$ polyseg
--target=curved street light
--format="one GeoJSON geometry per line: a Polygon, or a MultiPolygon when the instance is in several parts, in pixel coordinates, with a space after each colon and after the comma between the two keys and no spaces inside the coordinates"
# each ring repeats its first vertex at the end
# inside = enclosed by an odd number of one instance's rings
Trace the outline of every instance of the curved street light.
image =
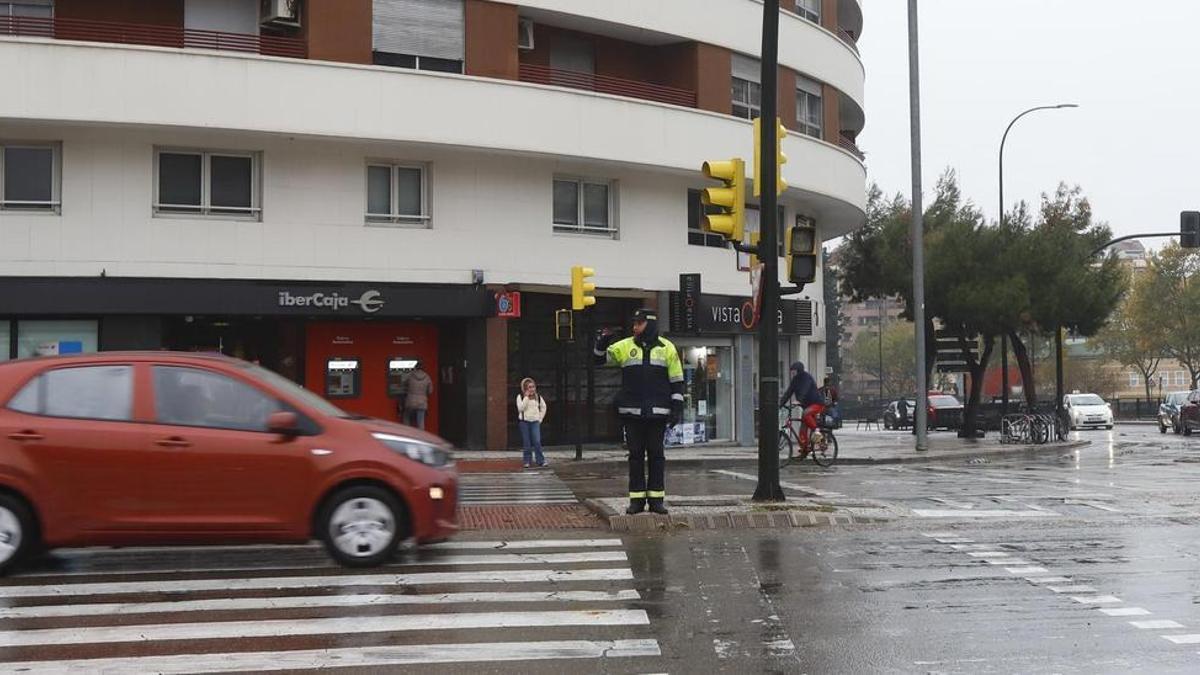
{"type": "MultiPolygon", "coordinates": [[[[1063,103],[1054,105],[1038,106],[1025,110],[1012,119],[1006,128],[1001,141],[999,152],[999,223],[1002,228],[1005,221],[1004,179],[1004,147],[1009,133],[1018,120],[1027,115],[1036,111],[1078,108],[1078,104],[1070,103],[1063,103]]],[[[1002,415],[1008,414],[1009,394],[1008,367],[1008,344],[1007,335],[1002,335],[1002,415]]]]}

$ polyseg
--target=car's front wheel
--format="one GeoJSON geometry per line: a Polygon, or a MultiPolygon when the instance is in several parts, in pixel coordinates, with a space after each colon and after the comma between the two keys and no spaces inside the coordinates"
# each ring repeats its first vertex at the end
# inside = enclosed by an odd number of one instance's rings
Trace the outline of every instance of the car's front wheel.
{"type": "Polygon", "coordinates": [[[1192,430],[1186,420],[1181,420],[1182,433],[1184,436],[1188,436],[1192,435],[1192,430]]]}
{"type": "Polygon", "coordinates": [[[17,564],[32,550],[37,538],[31,512],[27,504],[17,497],[6,494],[0,494],[0,575],[4,574],[17,564]]]}
{"type": "Polygon", "coordinates": [[[1167,432],[1167,428],[1165,424],[1164,424],[1160,421],[1159,425],[1161,434],[1166,434],[1167,432]]]}
{"type": "Polygon", "coordinates": [[[403,513],[395,497],[385,489],[373,486],[357,486],[344,489],[333,495],[324,507],[318,522],[320,536],[330,556],[342,565],[352,567],[371,567],[380,565],[390,559],[399,544],[405,524],[403,513]]]}

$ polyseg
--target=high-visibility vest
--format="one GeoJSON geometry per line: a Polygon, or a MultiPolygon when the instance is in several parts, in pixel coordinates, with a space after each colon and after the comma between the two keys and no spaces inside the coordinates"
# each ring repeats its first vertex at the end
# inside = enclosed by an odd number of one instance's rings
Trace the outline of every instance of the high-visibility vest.
{"type": "Polygon", "coordinates": [[[649,349],[638,343],[633,336],[618,341],[608,347],[605,353],[605,365],[621,366],[622,372],[622,387],[616,399],[617,413],[627,418],[658,419],[670,417],[672,402],[683,405],[683,371],[678,352],[674,344],[659,336],[649,349]]]}

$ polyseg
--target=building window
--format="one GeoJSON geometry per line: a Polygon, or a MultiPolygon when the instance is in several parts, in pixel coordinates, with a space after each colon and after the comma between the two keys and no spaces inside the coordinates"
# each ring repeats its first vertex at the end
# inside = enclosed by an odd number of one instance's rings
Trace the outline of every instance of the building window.
{"type": "Polygon", "coordinates": [[[425,166],[383,163],[368,163],[367,168],[367,189],[366,222],[429,227],[427,168],[425,166]]]}
{"type": "Polygon", "coordinates": [[[822,138],[823,119],[822,90],[820,83],[798,76],[797,77],[796,108],[798,129],[803,133],[816,138],[822,138]]]}
{"type": "Polygon", "coordinates": [[[721,211],[719,207],[703,204],[701,200],[701,191],[689,189],[687,195],[688,218],[687,227],[688,244],[692,245],[719,248],[728,248],[728,242],[722,235],[704,230],[701,221],[703,215],[715,214],[721,211]]]}
{"type": "Polygon", "coordinates": [[[1134,388],[1138,387],[1140,383],[1140,379],[1138,373],[1134,372],[1129,372],[1129,388],[1134,388]]]}
{"type": "Polygon", "coordinates": [[[248,218],[257,220],[261,217],[259,178],[260,162],[258,153],[246,153],[171,149],[156,151],[155,213],[161,215],[181,214],[248,218]]]}
{"type": "Polygon", "coordinates": [[[1188,383],[1186,371],[1181,370],[1177,370],[1173,372],[1173,382],[1174,386],[1184,386],[1188,383]]]}
{"type": "Polygon", "coordinates": [[[618,231],[612,217],[613,193],[612,184],[599,181],[570,178],[556,178],[553,182],[553,220],[555,232],[597,234],[615,238],[618,231]]]}
{"type": "Polygon", "coordinates": [[[795,10],[798,15],[814,23],[820,24],[821,20],[820,11],[821,0],[796,0],[795,5],[795,10]]]}
{"type": "Polygon", "coordinates": [[[15,2],[0,2],[0,18],[12,16],[23,17],[53,18],[53,0],[22,0],[15,2]]]}
{"type": "Polygon", "coordinates": [[[732,115],[747,119],[752,119],[760,116],[761,96],[761,87],[759,83],[732,77],[732,115]]]}
{"type": "Polygon", "coordinates": [[[378,65],[462,74],[465,55],[465,13],[463,0],[372,0],[372,38],[373,62],[378,65]]]}
{"type": "Polygon", "coordinates": [[[463,60],[450,59],[375,51],[373,55],[373,63],[377,65],[431,71],[463,74],[463,60]]]}
{"type": "Polygon", "coordinates": [[[59,213],[61,204],[59,200],[60,180],[60,148],[59,144],[34,143],[0,143],[0,211],[25,211],[59,213]]]}

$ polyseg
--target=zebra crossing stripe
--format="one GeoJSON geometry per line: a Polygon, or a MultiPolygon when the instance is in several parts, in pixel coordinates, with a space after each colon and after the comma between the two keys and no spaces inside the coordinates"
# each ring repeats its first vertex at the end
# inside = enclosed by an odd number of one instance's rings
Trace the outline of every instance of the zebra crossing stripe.
{"type": "Polygon", "coordinates": [[[502,553],[478,555],[463,555],[442,559],[420,560],[410,561],[403,566],[425,566],[484,565],[564,564],[594,562],[623,562],[628,560],[625,551],[601,551],[599,552],[550,553],[502,553]]]}
{"type": "Polygon", "coordinates": [[[573,498],[569,499],[514,499],[492,500],[465,500],[460,502],[460,505],[467,506],[481,506],[518,505],[567,504],[573,504],[578,501],[573,498]]]}
{"type": "Polygon", "coordinates": [[[7,668],[30,675],[57,675],[63,673],[104,673],[108,675],[130,675],[151,672],[169,675],[198,672],[230,672],[264,670],[297,670],[354,667],[371,669],[393,666],[471,662],[502,662],[559,659],[600,659],[662,656],[658,641],[651,639],[604,641],[571,640],[567,641],[440,644],[263,652],[87,659],[64,661],[40,661],[4,664],[7,668]]]}
{"type": "Polygon", "coordinates": [[[615,591],[525,591],[440,593],[425,595],[401,594],[365,594],[269,597],[265,598],[223,598],[196,600],[132,603],[91,603],[67,605],[48,605],[0,608],[0,620],[146,614],[221,611],[249,611],[324,608],[349,608],[415,605],[445,605],[475,603],[600,602],[638,601],[641,597],[637,590],[619,590],[615,591]]]}
{"type": "Polygon", "coordinates": [[[623,545],[621,539],[563,539],[559,540],[531,540],[509,541],[452,541],[422,546],[420,550],[459,550],[480,549],[517,550],[543,548],[580,548],[619,547],[623,545]]]}
{"type": "Polygon", "coordinates": [[[61,628],[0,631],[0,645],[7,647],[37,647],[84,644],[220,639],[270,638],[299,636],[376,633],[436,630],[458,630],[496,628],[566,626],[624,626],[649,625],[649,619],[645,610],[615,610],[503,612],[341,617],[335,618],[153,624],[80,628],[61,628]]]}
{"type": "Polygon", "coordinates": [[[396,574],[329,575],[253,578],[192,579],[165,581],[145,581],[8,586],[0,587],[0,598],[99,595],[130,593],[161,593],[166,592],[264,590],[327,587],[384,586],[478,583],[519,583],[593,581],[617,581],[633,579],[630,568],[597,568],[573,570],[509,570],[396,574]]]}

